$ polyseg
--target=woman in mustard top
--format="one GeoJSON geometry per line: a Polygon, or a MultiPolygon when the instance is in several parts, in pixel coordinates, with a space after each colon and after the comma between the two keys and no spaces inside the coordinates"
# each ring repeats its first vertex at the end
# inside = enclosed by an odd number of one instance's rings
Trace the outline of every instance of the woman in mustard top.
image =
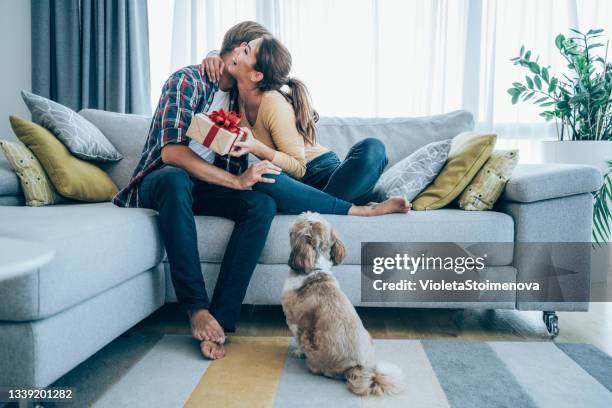
{"type": "Polygon", "coordinates": [[[239,93],[240,109],[245,136],[242,141],[236,142],[232,155],[239,156],[250,153],[262,160],[268,160],[283,170],[274,183],[258,183],[253,188],[267,193],[275,198],[279,211],[290,213],[298,213],[309,210],[327,214],[377,215],[408,212],[412,206],[404,197],[393,197],[381,203],[370,202],[374,186],[380,177],[387,163],[384,144],[377,139],[369,138],[358,143],[351,148],[345,160],[341,162],[335,153],[317,143],[315,126],[318,116],[312,107],[307,90],[302,82],[288,76],[291,68],[291,56],[285,46],[272,36],[265,36],[236,47],[231,64],[225,68],[236,80],[239,93]],[[291,92],[286,93],[280,89],[286,85],[291,92]]]}

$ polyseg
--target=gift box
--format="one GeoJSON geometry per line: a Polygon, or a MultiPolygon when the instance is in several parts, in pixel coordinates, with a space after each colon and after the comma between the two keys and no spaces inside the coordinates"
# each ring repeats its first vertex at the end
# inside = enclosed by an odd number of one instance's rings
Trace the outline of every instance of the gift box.
{"type": "Polygon", "coordinates": [[[187,131],[187,136],[200,143],[221,155],[227,155],[240,135],[240,115],[232,111],[226,112],[223,109],[206,114],[199,113],[194,116],[187,131]]]}

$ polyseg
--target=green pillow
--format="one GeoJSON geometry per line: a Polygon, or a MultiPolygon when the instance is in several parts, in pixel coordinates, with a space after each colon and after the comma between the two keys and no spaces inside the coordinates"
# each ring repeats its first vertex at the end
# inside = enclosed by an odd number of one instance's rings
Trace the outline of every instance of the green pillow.
{"type": "Polygon", "coordinates": [[[117,192],[117,187],[106,173],[94,165],[72,156],[68,149],[50,132],[46,129],[29,121],[11,115],[10,122],[16,135],[35,155],[45,170],[58,192],[65,197],[88,202],[95,202],[110,201],[117,192]]]}
{"type": "Polygon", "coordinates": [[[493,134],[480,134],[473,132],[463,132],[453,139],[446,164],[436,178],[424,191],[419,194],[413,203],[413,210],[430,210],[442,208],[450,203],[458,197],[472,180],[491,155],[494,148],[497,136],[493,134]]]}

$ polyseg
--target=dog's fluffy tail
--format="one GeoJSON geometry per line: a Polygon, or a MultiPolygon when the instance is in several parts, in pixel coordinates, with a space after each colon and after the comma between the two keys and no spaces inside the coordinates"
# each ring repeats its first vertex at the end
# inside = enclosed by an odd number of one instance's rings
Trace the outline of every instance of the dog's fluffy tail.
{"type": "Polygon", "coordinates": [[[402,392],[404,388],[404,378],[400,368],[390,363],[381,362],[374,367],[355,366],[345,371],[344,375],[347,381],[348,390],[360,396],[377,395],[393,395],[402,392]]]}

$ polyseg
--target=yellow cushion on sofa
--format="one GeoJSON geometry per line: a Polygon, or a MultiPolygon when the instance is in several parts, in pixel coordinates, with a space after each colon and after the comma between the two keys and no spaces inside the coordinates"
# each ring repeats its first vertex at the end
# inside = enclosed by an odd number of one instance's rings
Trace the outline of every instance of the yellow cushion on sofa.
{"type": "Polygon", "coordinates": [[[32,151],[22,144],[17,142],[11,142],[4,140],[0,140],[0,147],[4,152],[5,157],[18,177],[25,197],[26,206],[43,206],[62,202],[62,198],[56,191],[41,165],[32,151]]]}
{"type": "Polygon", "coordinates": [[[497,136],[493,134],[481,134],[473,132],[464,132],[453,138],[447,162],[442,170],[433,182],[422,192],[418,195],[413,204],[414,210],[430,210],[442,208],[450,203],[460,195],[491,155],[494,148],[497,136]]]}
{"type": "Polygon", "coordinates": [[[463,192],[458,201],[460,208],[470,211],[490,210],[502,193],[506,184],[518,162],[518,150],[501,150],[493,152],[490,158],[463,192]]]}
{"type": "Polygon", "coordinates": [[[96,166],[74,157],[62,143],[51,133],[46,129],[29,121],[14,116],[10,116],[10,123],[16,135],[35,155],[45,170],[51,181],[59,193],[66,197],[82,201],[95,202],[110,201],[117,192],[117,187],[106,173],[96,166]]]}

